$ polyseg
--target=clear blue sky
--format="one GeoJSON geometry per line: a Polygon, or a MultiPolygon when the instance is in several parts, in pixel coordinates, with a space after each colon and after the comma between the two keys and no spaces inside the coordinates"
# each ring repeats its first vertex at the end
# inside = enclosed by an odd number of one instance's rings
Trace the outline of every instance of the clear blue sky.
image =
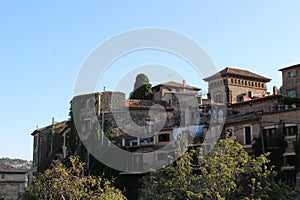
{"type": "MultiPolygon", "coordinates": [[[[128,30],[145,27],[158,27],[170,29],[177,31],[192,38],[204,48],[219,70],[227,66],[231,66],[249,70],[273,79],[268,86],[281,85],[281,76],[277,69],[291,64],[300,62],[300,1],[295,1],[159,1],[131,1],[88,1],[84,2],[70,1],[66,2],[56,1],[41,2],[35,1],[0,1],[0,52],[1,122],[0,157],[15,157],[27,159],[32,159],[32,133],[37,125],[41,127],[51,123],[51,118],[55,117],[57,122],[68,118],[69,103],[73,94],[75,81],[81,65],[93,49],[99,44],[112,36],[128,30]]],[[[138,64],[149,63],[150,56],[136,63],[134,59],[126,59],[122,62],[127,64],[124,68],[138,64]]],[[[188,83],[206,89],[202,82],[190,75],[188,83]]],[[[114,73],[107,73],[108,80],[114,78],[114,73]]],[[[105,83],[108,89],[115,89],[109,83],[105,83]]]]}

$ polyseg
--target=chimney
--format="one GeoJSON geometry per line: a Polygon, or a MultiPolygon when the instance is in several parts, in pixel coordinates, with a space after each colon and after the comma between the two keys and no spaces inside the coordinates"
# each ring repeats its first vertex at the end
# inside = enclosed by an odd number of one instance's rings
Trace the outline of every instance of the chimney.
{"type": "Polygon", "coordinates": [[[183,80],[182,83],[183,87],[183,91],[185,91],[186,84],[186,80],[183,80]]]}
{"type": "Polygon", "coordinates": [[[273,95],[277,95],[278,94],[278,90],[276,86],[273,86],[273,95]]]}
{"type": "Polygon", "coordinates": [[[183,87],[186,87],[186,80],[183,80],[182,84],[183,82],[183,87]]]}

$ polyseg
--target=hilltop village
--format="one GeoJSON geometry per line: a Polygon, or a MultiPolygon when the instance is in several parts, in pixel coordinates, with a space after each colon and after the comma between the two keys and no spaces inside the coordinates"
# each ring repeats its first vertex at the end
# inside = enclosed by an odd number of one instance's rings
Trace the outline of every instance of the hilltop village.
{"type": "MultiPolygon", "coordinates": [[[[159,168],[168,164],[168,156],[174,153],[171,149],[177,145],[176,141],[186,133],[191,146],[196,145],[208,150],[213,149],[213,143],[220,138],[230,137],[240,143],[251,156],[271,152],[270,158],[276,169],[284,174],[283,179],[291,185],[299,184],[300,176],[298,174],[300,153],[297,149],[300,112],[300,64],[278,69],[282,76],[282,86],[278,88],[274,86],[271,92],[267,92],[267,85],[271,79],[246,70],[228,67],[211,76],[204,78],[208,85],[208,91],[207,98],[203,98],[200,94],[201,89],[195,86],[188,85],[184,79],[181,83],[170,81],[156,85],[151,88],[153,95],[152,99],[126,99],[124,93],[116,91],[106,91],[72,97],[71,119],[60,122],[54,122],[48,126],[36,129],[31,134],[34,140],[33,155],[33,173],[36,174],[43,171],[49,167],[52,160],[58,159],[62,160],[73,154],[79,154],[87,164],[86,169],[88,174],[101,174],[95,164],[99,159],[93,150],[86,148],[86,144],[115,146],[132,153],[134,157],[111,157],[123,163],[116,173],[125,180],[130,178],[133,182],[138,180],[146,172],[151,168],[159,168]],[[161,150],[167,146],[171,147],[167,150],[161,150]]],[[[136,190],[124,180],[124,185],[134,200],[136,190]]],[[[108,168],[104,164],[102,168],[108,168]]]]}

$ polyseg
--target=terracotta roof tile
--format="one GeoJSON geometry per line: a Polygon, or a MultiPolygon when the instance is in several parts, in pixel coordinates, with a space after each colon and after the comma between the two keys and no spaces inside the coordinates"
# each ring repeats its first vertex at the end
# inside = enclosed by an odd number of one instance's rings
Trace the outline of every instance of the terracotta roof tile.
{"type": "MultiPolygon", "coordinates": [[[[162,83],[152,87],[154,88],[160,86],[168,86],[172,87],[183,88],[183,84],[181,83],[176,82],[172,81],[170,81],[168,82],[162,83]]],[[[196,90],[201,90],[200,88],[192,86],[186,84],[184,88],[186,88],[196,90]]]]}
{"type": "Polygon", "coordinates": [[[203,80],[208,81],[216,79],[221,77],[230,76],[241,76],[247,78],[251,78],[258,79],[262,81],[269,82],[271,79],[265,77],[254,73],[247,70],[240,69],[228,67],[224,69],[213,75],[203,79],[203,80]]]}
{"type": "Polygon", "coordinates": [[[130,100],[125,100],[125,106],[128,107],[151,107],[152,105],[152,101],[150,100],[142,100],[132,99],[128,99],[130,100]]]}
{"type": "Polygon", "coordinates": [[[300,66],[300,64],[297,64],[293,65],[279,69],[278,71],[281,71],[290,69],[295,68],[299,68],[300,66]]]}

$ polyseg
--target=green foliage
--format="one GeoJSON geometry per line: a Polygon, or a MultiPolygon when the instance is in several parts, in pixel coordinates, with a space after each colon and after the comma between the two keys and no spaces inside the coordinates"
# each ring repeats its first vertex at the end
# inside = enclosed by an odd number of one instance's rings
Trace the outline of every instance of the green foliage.
{"type": "MultiPolygon", "coordinates": [[[[264,142],[265,152],[268,152],[269,156],[268,157],[270,161],[267,166],[274,166],[274,170],[278,172],[277,179],[281,179],[284,180],[287,176],[286,172],[280,170],[284,164],[283,160],[284,162],[283,153],[284,153],[287,146],[287,142],[284,139],[283,132],[278,129],[277,129],[275,135],[271,136],[268,137],[264,136],[264,142]]],[[[259,155],[263,154],[262,149],[262,141],[261,134],[259,134],[259,136],[255,138],[254,137],[254,142],[252,146],[254,153],[255,156],[259,156],[259,155]]]]}
{"type": "Polygon", "coordinates": [[[153,172],[144,180],[141,199],[230,199],[295,199],[295,195],[287,185],[280,181],[274,180],[277,174],[272,167],[268,167],[269,160],[263,155],[253,158],[245,151],[239,143],[235,142],[231,139],[227,138],[217,142],[214,150],[205,156],[198,156],[198,161],[193,165],[194,150],[187,152],[173,165],[169,166],[162,170],[153,172]]]}
{"type": "Polygon", "coordinates": [[[126,199],[121,192],[121,191],[112,186],[112,184],[110,181],[99,176],[84,176],[84,170],[85,164],[79,161],[79,158],[71,155],[70,160],[70,167],[64,166],[60,161],[56,161],[52,163],[51,168],[45,171],[37,177],[34,177],[34,184],[31,188],[27,189],[31,195],[38,194],[38,199],[68,199],[72,200],[91,199],[102,199],[106,200],[117,199],[126,199]]]}
{"type": "Polygon", "coordinates": [[[76,150],[78,141],[78,135],[74,122],[73,113],[73,109],[72,102],[73,104],[72,100],[70,103],[69,116],[68,125],[70,129],[68,133],[67,134],[67,144],[68,155],[75,155],[76,150]]]}
{"type": "Polygon", "coordinates": [[[202,197],[202,193],[199,193],[199,188],[197,182],[198,178],[193,173],[193,167],[196,167],[192,163],[194,150],[191,150],[191,152],[185,154],[173,165],[168,166],[161,171],[155,171],[151,172],[150,176],[144,178],[143,183],[143,188],[140,193],[141,195],[140,199],[198,199],[202,197]]]}
{"type": "Polygon", "coordinates": [[[39,196],[36,187],[26,187],[24,193],[20,194],[21,198],[19,199],[26,200],[36,200],[40,199],[37,197],[39,196]]]}
{"type": "Polygon", "coordinates": [[[139,99],[148,100],[152,100],[153,93],[151,87],[151,83],[150,85],[148,77],[144,74],[138,74],[136,78],[135,84],[134,85],[134,89],[132,93],[131,91],[130,98],[131,99],[139,99]]]}
{"type": "MultiPolygon", "coordinates": [[[[85,160],[87,151],[85,147],[81,141],[78,134],[74,121],[75,120],[74,117],[73,112],[78,113],[79,111],[73,110],[73,103],[77,103],[72,101],[70,102],[69,117],[68,124],[69,130],[67,134],[66,135],[67,139],[66,140],[67,152],[67,156],[79,156],[80,160],[83,161],[85,160]]],[[[78,115],[74,115],[77,116],[78,118],[78,115]]],[[[68,162],[68,161],[69,160],[65,161],[68,162]]],[[[46,165],[49,166],[49,165],[50,164],[46,165]]]]}

